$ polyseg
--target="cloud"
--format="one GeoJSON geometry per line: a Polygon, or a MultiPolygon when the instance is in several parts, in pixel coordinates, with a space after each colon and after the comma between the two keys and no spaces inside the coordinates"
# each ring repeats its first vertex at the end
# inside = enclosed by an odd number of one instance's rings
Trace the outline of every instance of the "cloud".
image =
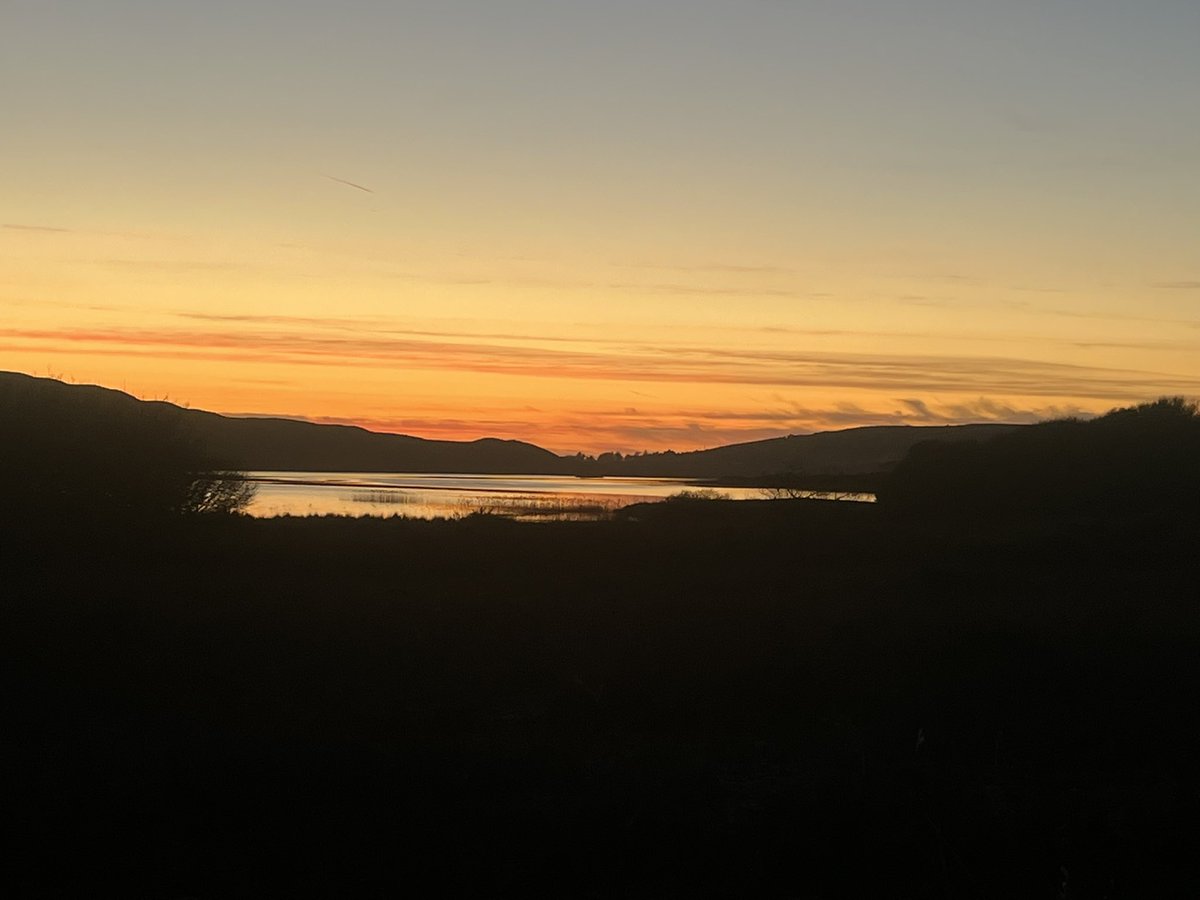
{"type": "Polygon", "coordinates": [[[140,232],[130,231],[115,231],[92,229],[83,229],[27,223],[0,223],[0,229],[34,233],[51,234],[82,235],[101,235],[120,238],[141,240],[153,238],[162,239],[164,235],[152,235],[140,232]]]}
{"type": "Polygon", "coordinates": [[[1036,397],[1072,397],[1111,401],[1135,401],[1163,393],[1200,393],[1200,377],[1057,363],[1011,357],[976,357],[926,354],[914,355],[735,349],[698,345],[616,344],[537,346],[498,343],[475,335],[473,341],[391,334],[327,333],[283,329],[234,331],[116,328],[0,328],[0,337],[48,352],[124,353],[171,358],[186,355],[195,359],[252,360],[306,366],[404,368],[571,380],[609,380],[629,383],[732,384],[835,390],[893,391],[908,394],[973,394],[1036,397]]]}
{"type": "MultiPolygon", "coordinates": [[[[1200,320],[1192,319],[1181,319],[1076,310],[1060,308],[1049,308],[1036,310],[1031,308],[1028,311],[1042,314],[1067,318],[1102,321],[1134,322],[1187,327],[1192,328],[1200,328],[1200,320]]],[[[1013,308],[1029,308],[1024,304],[1018,304],[1010,301],[1007,305],[1013,308]]]]}
{"type": "Polygon", "coordinates": [[[356,183],[327,174],[323,174],[323,177],[337,183],[369,193],[375,193],[373,189],[364,186],[356,183]]]}
{"type": "Polygon", "coordinates": [[[0,298],[0,305],[11,306],[54,308],[78,310],[111,312],[120,311],[127,311],[134,308],[113,305],[33,299],[0,298]]]}
{"type": "Polygon", "coordinates": [[[38,225],[11,223],[7,223],[0,226],[5,229],[30,232],[49,233],[73,233],[73,229],[58,227],[38,225]]]}
{"type": "Polygon", "coordinates": [[[1031,285],[1009,285],[1010,290],[1034,293],[1055,294],[1062,294],[1069,293],[1066,289],[1055,287],[1051,287],[1031,285]]]}
{"type": "Polygon", "coordinates": [[[677,416],[700,428],[718,427],[725,429],[732,426],[739,431],[746,429],[772,430],[776,433],[805,433],[824,429],[868,425],[943,425],[985,422],[1008,423],[1029,423],[1056,418],[1093,415],[1097,411],[1073,404],[1064,405],[1018,406],[986,397],[950,403],[911,397],[895,399],[892,409],[867,408],[853,403],[840,403],[830,407],[810,407],[799,404],[783,404],[772,407],[735,410],[682,410],[677,416]]]}
{"type": "Polygon", "coordinates": [[[798,299],[820,296],[804,291],[768,288],[736,287],[721,287],[681,283],[654,283],[618,282],[600,285],[607,289],[669,295],[764,297],[780,297],[798,299]]]}
{"type": "Polygon", "coordinates": [[[919,399],[902,399],[900,402],[912,412],[918,420],[927,421],[932,418],[933,414],[925,402],[919,399]]]}
{"type": "Polygon", "coordinates": [[[619,268],[656,270],[661,271],[723,273],[738,274],[768,274],[789,275],[797,273],[795,269],[785,267],[769,265],[752,265],[715,262],[706,264],[686,265],[678,265],[643,262],[615,262],[611,265],[619,268]]]}
{"type": "Polygon", "coordinates": [[[172,313],[177,317],[202,321],[294,326],[310,326],[324,329],[349,331],[372,335],[451,338],[467,340],[504,340],[572,344],[628,344],[627,340],[613,340],[571,337],[523,332],[487,332],[456,330],[403,328],[394,320],[376,317],[355,317],[351,318],[248,314],[220,314],[185,311],[172,313]]]}
{"type": "Polygon", "coordinates": [[[179,260],[158,260],[111,258],[96,261],[98,265],[119,269],[131,269],[173,272],[192,272],[243,271],[256,270],[263,267],[254,264],[225,261],[179,260]]]}
{"type": "MultiPolygon", "coordinates": [[[[279,326],[299,326],[376,335],[449,338],[472,341],[487,340],[521,341],[564,345],[630,347],[629,338],[582,337],[530,332],[481,331],[401,327],[395,319],[368,316],[358,317],[303,316],[281,314],[212,313],[188,310],[171,313],[182,319],[219,323],[239,323],[279,326]]],[[[1198,350],[1194,342],[1154,340],[1136,341],[1095,341],[1034,335],[1015,335],[991,332],[983,333],[962,332],[941,335],[943,339],[960,342],[999,343],[1038,343],[1085,349],[1133,349],[1193,352],[1198,350]]],[[[727,337],[734,333],[784,335],[800,338],[836,337],[899,339],[928,337],[927,333],[916,331],[816,328],[799,328],[784,326],[757,326],[740,328],[723,325],[709,329],[727,337]]],[[[654,341],[658,351],[665,347],[686,348],[687,344],[664,338],[654,341]]],[[[1200,323],[1174,322],[1180,324],[1200,327],[1200,323]]],[[[580,322],[579,328],[590,327],[580,322]]],[[[50,301],[22,301],[29,303],[50,301]]]]}
{"type": "Polygon", "coordinates": [[[177,311],[172,314],[180,318],[211,322],[246,323],[260,324],[305,325],[332,328],[355,327],[369,327],[374,323],[378,323],[379,319],[361,318],[313,317],[289,315],[209,313],[190,311],[177,311]]]}
{"type": "Polygon", "coordinates": [[[1148,350],[1168,352],[1183,352],[1191,354],[1200,353],[1200,345],[1196,337],[1189,341],[1147,340],[1119,341],[1090,341],[1082,340],[1070,341],[1071,345],[1083,349],[1099,349],[1148,350]]]}
{"type": "Polygon", "coordinates": [[[959,273],[942,273],[926,276],[914,276],[922,280],[927,280],[955,284],[961,284],[980,285],[986,283],[985,280],[975,276],[970,276],[959,273]]]}
{"type": "Polygon", "coordinates": [[[1157,282],[1153,284],[1153,287],[1164,289],[1181,290],[1200,290],[1200,280],[1182,280],[1180,281],[1175,281],[1157,282]]]}

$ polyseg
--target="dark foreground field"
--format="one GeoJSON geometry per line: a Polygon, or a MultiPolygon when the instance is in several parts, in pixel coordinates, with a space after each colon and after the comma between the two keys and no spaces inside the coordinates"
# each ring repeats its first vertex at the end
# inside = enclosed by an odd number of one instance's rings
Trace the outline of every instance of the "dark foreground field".
{"type": "Polygon", "coordinates": [[[920,527],[867,505],[799,502],[674,504],[644,509],[632,521],[535,525],[480,519],[451,522],[201,519],[145,533],[56,532],[53,540],[11,529],[3,542],[4,816],[11,829],[2,878],[22,895],[229,896],[396,896],[410,888],[440,896],[687,897],[1187,897],[1200,895],[1198,648],[1196,521],[1181,516],[999,527],[920,527]]]}

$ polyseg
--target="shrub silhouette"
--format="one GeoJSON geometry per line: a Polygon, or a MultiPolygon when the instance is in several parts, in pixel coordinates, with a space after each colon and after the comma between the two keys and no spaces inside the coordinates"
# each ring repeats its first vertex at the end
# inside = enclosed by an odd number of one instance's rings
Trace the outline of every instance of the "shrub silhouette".
{"type": "Polygon", "coordinates": [[[1131,515],[1195,508],[1200,497],[1200,415],[1195,404],[1178,397],[1165,397],[1150,403],[1115,410],[1094,420],[1061,419],[1047,422],[1002,435],[983,443],[926,443],[915,446],[888,478],[878,498],[889,509],[928,516],[1131,515]]]}
{"type": "Polygon", "coordinates": [[[667,500],[671,502],[699,502],[731,499],[728,494],[714,489],[706,488],[693,488],[679,491],[670,495],[667,500]]]}

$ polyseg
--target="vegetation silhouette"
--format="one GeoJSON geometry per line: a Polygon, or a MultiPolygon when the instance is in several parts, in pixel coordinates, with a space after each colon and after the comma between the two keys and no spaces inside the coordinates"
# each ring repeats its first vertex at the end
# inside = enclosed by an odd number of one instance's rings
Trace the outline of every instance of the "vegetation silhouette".
{"type": "MultiPolygon", "coordinates": [[[[861,897],[1196,896],[1200,891],[1200,745],[1196,536],[1200,534],[1188,459],[1195,410],[1173,399],[1090,422],[1041,425],[985,445],[955,448],[940,501],[925,504],[911,484],[938,486],[927,460],[945,448],[916,448],[880,505],[801,500],[646,503],[604,523],[518,523],[484,515],[455,521],[201,516],[124,546],[123,511],[106,530],[56,531],[31,545],[18,521],[5,523],[0,638],[5,686],[1,823],[11,835],[5,881],[14,896],[114,893],[133,896],[398,895],[430,880],[447,896],[861,897]],[[954,505],[979,472],[1000,480],[1067,470],[1091,460],[1093,478],[1050,504],[1010,501],[1019,514],[991,515],[1004,490],[965,520],[954,505]],[[1118,493],[1084,516],[1063,511],[1107,484],[1118,493]],[[1162,469],[1147,483],[1124,470],[1149,454],[1162,469]]],[[[161,439],[151,427],[130,426],[124,451],[141,458],[161,439]]],[[[92,452],[83,426],[70,431],[82,456],[92,452]]],[[[105,478],[117,462],[88,469],[105,478]]]]}
{"type": "Polygon", "coordinates": [[[1179,397],[1165,397],[1149,403],[1116,410],[1092,420],[1065,419],[1050,421],[1001,435],[985,442],[925,443],[916,446],[882,484],[878,498],[884,506],[910,515],[981,518],[998,517],[1122,517],[1171,514],[1200,506],[1200,415],[1196,404],[1179,397]]]}

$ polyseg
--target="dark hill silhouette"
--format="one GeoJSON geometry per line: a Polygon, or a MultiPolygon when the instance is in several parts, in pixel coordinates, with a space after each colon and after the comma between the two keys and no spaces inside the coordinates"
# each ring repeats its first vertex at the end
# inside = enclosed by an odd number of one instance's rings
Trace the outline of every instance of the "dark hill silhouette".
{"type": "Polygon", "coordinates": [[[1200,412],[1195,404],[1176,396],[1117,410],[1092,420],[1065,419],[1045,422],[980,443],[931,442],[917,446],[889,476],[878,496],[886,507],[927,520],[953,518],[999,519],[1017,517],[1130,517],[1140,515],[1171,515],[1196,508],[1200,499],[1200,412]]]}
{"type": "Polygon", "coordinates": [[[914,445],[926,441],[982,441],[1023,426],[1005,424],[972,424],[955,426],[868,426],[740,443],[685,453],[665,452],[626,457],[611,469],[624,475],[708,478],[769,476],[790,473],[805,475],[832,475],[882,472],[896,465],[914,445]]]}
{"type": "Polygon", "coordinates": [[[120,416],[139,406],[157,410],[160,416],[174,420],[198,442],[208,456],[222,460],[226,467],[245,470],[382,471],[448,471],[470,473],[555,473],[563,470],[559,456],[532,444],[487,438],[471,442],[434,441],[403,435],[375,433],[355,426],[323,425],[280,418],[243,418],[184,408],[162,401],[142,401],[120,391],[91,385],[68,385],[56,380],[13,373],[0,373],[0,416],[19,402],[36,398],[44,404],[71,402],[78,409],[120,416]]]}
{"type": "Polygon", "coordinates": [[[279,418],[235,418],[191,410],[184,412],[195,419],[194,426],[209,446],[247,469],[329,471],[333,470],[486,473],[511,474],[553,474],[563,469],[558,455],[526,442],[488,438],[467,442],[431,440],[405,435],[372,432],[356,426],[323,425],[279,418]]]}
{"type": "Polygon", "coordinates": [[[40,398],[39,403],[74,403],[78,409],[111,415],[123,414],[140,405],[178,423],[208,457],[221,460],[224,467],[245,470],[424,472],[608,475],[704,478],[770,478],[774,476],[829,476],[879,473],[893,467],[914,445],[934,438],[940,441],[983,440],[1024,426],[993,424],[950,426],[872,426],[748,442],[682,453],[672,451],[625,456],[609,452],[597,458],[581,456],[562,457],[528,442],[487,438],[469,442],[430,440],[407,435],[372,432],[356,426],[318,424],[281,418],[228,416],[185,408],[163,401],[142,401],[120,391],[92,385],[69,385],[56,380],[0,371],[0,416],[19,398],[40,398]]]}
{"type": "Polygon", "coordinates": [[[126,395],[97,388],[74,389],[56,382],[17,376],[0,379],[0,524],[57,529],[68,523],[154,528],[181,515],[210,512],[230,512],[243,508],[255,490],[220,458],[206,451],[185,426],[181,410],[168,404],[141,403],[126,395]]]}

